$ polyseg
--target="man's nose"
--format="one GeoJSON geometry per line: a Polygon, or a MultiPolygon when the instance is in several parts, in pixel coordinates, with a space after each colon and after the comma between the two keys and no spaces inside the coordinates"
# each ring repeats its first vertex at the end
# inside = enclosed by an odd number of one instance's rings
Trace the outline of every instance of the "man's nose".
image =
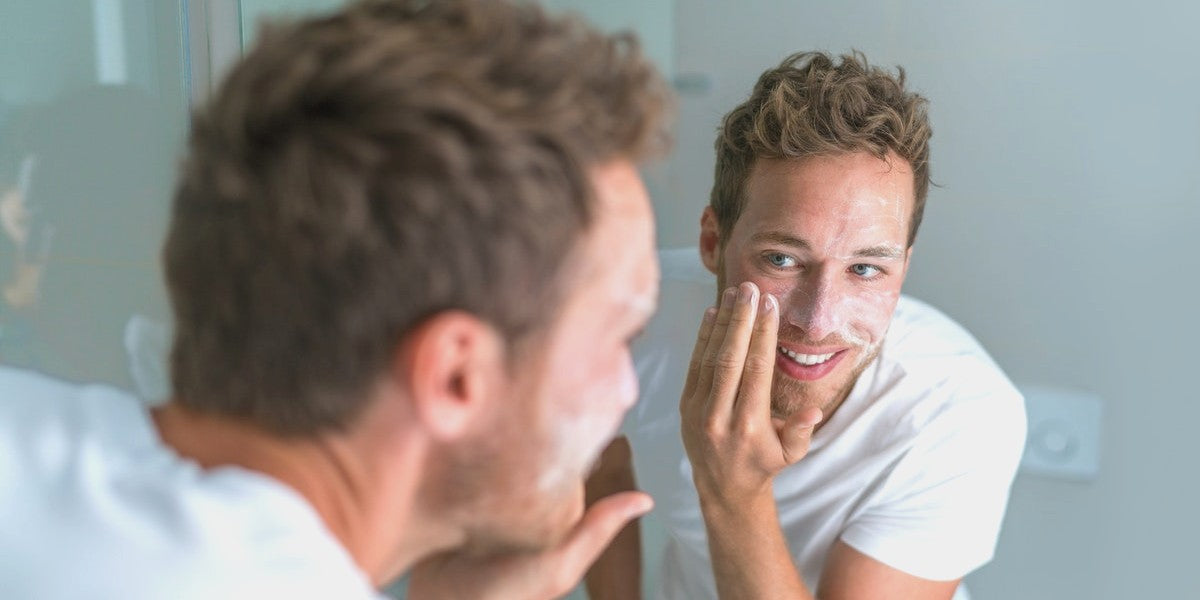
{"type": "Polygon", "coordinates": [[[812,269],[788,295],[785,316],[788,323],[804,331],[806,339],[813,342],[823,340],[843,327],[846,316],[841,309],[844,290],[838,289],[837,282],[827,269],[812,269]]]}

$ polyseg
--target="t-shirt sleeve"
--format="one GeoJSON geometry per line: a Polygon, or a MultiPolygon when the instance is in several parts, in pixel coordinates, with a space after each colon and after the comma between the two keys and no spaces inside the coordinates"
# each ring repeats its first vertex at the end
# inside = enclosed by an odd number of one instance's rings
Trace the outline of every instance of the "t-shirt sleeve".
{"type": "Polygon", "coordinates": [[[1023,399],[1008,381],[983,369],[978,373],[959,373],[959,380],[972,382],[967,389],[935,390],[948,400],[925,422],[921,424],[908,450],[901,455],[886,477],[871,491],[848,520],[840,539],[857,550],[889,566],[921,578],[942,581],[958,579],[991,560],[1007,504],[1009,492],[1024,446],[1026,427],[1023,399]]]}

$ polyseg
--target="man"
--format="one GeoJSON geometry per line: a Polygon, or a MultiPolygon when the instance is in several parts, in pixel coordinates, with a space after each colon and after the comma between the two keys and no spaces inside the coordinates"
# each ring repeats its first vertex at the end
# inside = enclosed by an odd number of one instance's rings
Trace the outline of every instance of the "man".
{"type": "MultiPolygon", "coordinates": [[[[713,598],[932,599],[953,597],[963,576],[990,559],[1025,436],[1021,396],[970,335],[932,307],[900,295],[929,186],[929,128],[924,99],[904,89],[904,78],[873,67],[859,53],[837,61],[821,53],[790,56],[760,78],[749,99],[726,116],[717,141],[717,163],[712,198],[701,219],[699,257],[717,283],[687,274],[687,265],[664,264],[663,311],[650,326],[637,358],[645,396],[626,425],[627,438],[614,441],[588,488],[593,496],[633,487],[630,452],[637,482],[654,496],[669,534],[661,571],[661,598],[713,598]],[[716,295],[718,308],[704,310],[716,295]]],[[[588,576],[593,597],[637,597],[637,532],[625,531],[588,576]]]]}
{"type": "Polygon", "coordinates": [[[77,388],[11,369],[0,378],[0,587],[13,598],[365,598],[413,566],[409,598],[543,598],[565,594],[619,527],[650,508],[642,493],[615,495],[583,511],[583,477],[634,401],[637,386],[627,343],[652,312],[658,281],[650,206],[634,164],[662,147],[668,90],[628,36],[605,37],[575,21],[549,18],[533,5],[480,0],[420,1],[363,2],[327,16],[266,32],[194,121],[163,256],[175,321],[171,403],[150,413],[108,388],[77,388]]]}

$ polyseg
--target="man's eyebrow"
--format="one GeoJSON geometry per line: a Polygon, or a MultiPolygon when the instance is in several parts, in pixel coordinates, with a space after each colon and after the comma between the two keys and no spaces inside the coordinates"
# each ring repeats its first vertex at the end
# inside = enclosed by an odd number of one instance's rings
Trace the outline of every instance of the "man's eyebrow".
{"type": "Polygon", "coordinates": [[[771,231],[757,233],[752,236],[751,241],[757,243],[772,243],[796,247],[801,249],[810,250],[812,246],[805,240],[786,233],[771,231]]]}
{"type": "MultiPolygon", "coordinates": [[[[750,239],[755,243],[770,243],[783,245],[806,250],[812,250],[811,244],[807,240],[782,232],[768,231],[754,234],[750,239]]],[[[897,260],[905,258],[905,250],[899,246],[890,244],[881,244],[857,250],[853,253],[853,257],[864,258],[871,258],[897,260]]]]}
{"type": "Polygon", "coordinates": [[[881,244],[859,250],[854,253],[854,257],[870,258],[889,259],[898,260],[903,258],[905,254],[904,250],[897,246],[885,244],[881,244]]]}

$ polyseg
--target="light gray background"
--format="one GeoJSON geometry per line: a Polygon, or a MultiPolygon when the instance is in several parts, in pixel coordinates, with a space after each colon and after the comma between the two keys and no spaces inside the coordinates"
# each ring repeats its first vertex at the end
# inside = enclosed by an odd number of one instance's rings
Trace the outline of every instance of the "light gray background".
{"type": "MultiPolygon", "coordinates": [[[[656,60],[672,75],[690,83],[681,94],[676,152],[649,173],[663,247],[692,244],[711,180],[712,137],[720,115],[744,98],[757,74],[794,50],[815,48],[839,52],[858,47],[878,64],[906,66],[912,86],[932,100],[934,178],[941,186],[932,190],[906,291],[938,305],[974,332],[1018,384],[1046,384],[1094,392],[1106,402],[1100,476],[1091,483],[1074,483],[1019,475],[996,560],[968,578],[976,600],[1092,598],[1191,598],[1200,596],[1200,576],[1190,562],[1200,525],[1192,511],[1200,502],[1200,486],[1190,464],[1200,409],[1190,376],[1200,322],[1194,313],[1200,287],[1186,249],[1194,246],[1200,218],[1200,81],[1195,44],[1200,6],[1188,2],[1036,1],[920,1],[648,0],[644,2],[560,0],[555,7],[576,6],[610,28],[636,24],[656,60]]],[[[91,1],[21,0],[0,3],[0,112],[47,100],[71,87],[96,81],[91,1]]],[[[119,0],[124,10],[130,80],[151,91],[182,118],[183,81],[178,80],[179,25],[169,5],[145,0],[119,0]]],[[[243,0],[243,23],[248,38],[259,15],[336,6],[337,0],[243,0]]],[[[158,235],[161,230],[132,222],[126,235],[158,235]]],[[[80,311],[107,302],[104,298],[80,297],[80,311]]],[[[97,204],[80,201],[80,220],[97,204]]],[[[661,533],[651,528],[650,545],[661,543],[661,533]]]]}
{"type": "Polygon", "coordinates": [[[1196,42],[1200,6],[1183,2],[1054,2],[1023,0],[960,2],[853,0],[822,2],[675,0],[674,40],[677,72],[711,79],[710,91],[682,96],[677,151],[665,167],[667,192],[655,196],[662,245],[692,244],[711,181],[713,133],[721,115],[746,97],[756,76],[793,50],[813,48],[839,52],[858,47],[879,65],[904,65],[913,87],[931,99],[934,128],[932,173],[940,187],[932,190],[905,292],[935,303],[974,332],[1018,384],[1048,384],[1095,392],[1105,403],[1100,476],[1089,484],[1018,476],[995,561],[968,578],[975,599],[1188,598],[1200,596],[1200,576],[1192,563],[1199,526],[1200,485],[1190,463],[1200,411],[1192,379],[1200,321],[1196,314],[1198,285],[1186,253],[1195,248],[1200,217],[1200,75],[1196,42]]]}

